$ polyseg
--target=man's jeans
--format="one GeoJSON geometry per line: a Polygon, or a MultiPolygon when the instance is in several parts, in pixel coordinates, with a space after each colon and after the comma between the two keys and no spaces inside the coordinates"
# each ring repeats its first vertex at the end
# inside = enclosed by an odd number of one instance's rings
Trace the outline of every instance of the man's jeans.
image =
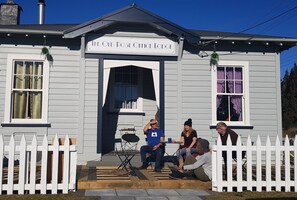
{"type": "Polygon", "coordinates": [[[161,169],[163,166],[163,161],[164,153],[165,151],[164,146],[160,146],[159,148],[154,151],[153,152],[153,147],[147,145],[143,145],[140,150],[141,156],[141,160],[142,164],[147,166],[148,164],[147,152],[148,153],[152,155],[150,156],[155,156],[156,159],[155,164],[155,169],[161,169]]]}

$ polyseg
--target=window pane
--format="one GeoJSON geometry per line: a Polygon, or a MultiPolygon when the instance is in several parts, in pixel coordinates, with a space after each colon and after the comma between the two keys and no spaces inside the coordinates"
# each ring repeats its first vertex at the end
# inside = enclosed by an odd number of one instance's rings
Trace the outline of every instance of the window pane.
{"type": "Polygon", "coordinates": [[[225,74],[224,67],[218,67],[217,70],[217,79],[221,79],[222,80],[223,79],[224,81],[225,77],[225,74]]]}
{"type": "Polygon", "coordinates": [[[227,83],[227,89],[226,93],[234,93],[234,81],[232,80],[228,80],[227,83]]]}
{"type": "Polygon", "coordinates": [[[220,93],[224,93],[225,91],[225,81],[223,80],[218,80],[217,83],[217,92],[220,93]]]}
{"type": "Polygon", "coordinates": [[[242,96],[240,95],[217,95],[217,121],[242,121],[242,107],[243,109],[242,101],[242,96]]]}
{"type": "Polygon", "coordinates": [[[12,118],[15,119],[41,119],[42,109],[42,92],[13,92],[12,97],[13,101],[12,102],[13,113],[12,118]]]}
{"type": "Polygon", "coordinates": [[[123,108],[126,109],[137,109],[138,89],[138,83],[137,68],[133,66],[128,66],[126,67],[120,67],[115,69],[114,98],[114,107],[117,109],[123,108]]]}
{"type": "Polygon", "coordinates": [[[125,102],[125,89],[122,85],[118,84],[117,83],[114,89],[116,90],[114,90],[115,94],[114,97],[115,95],[115,108],[122,108],[124,106],[125,102]]]}
{"type": "Polygon", "coordinates": [[[35,63],[34,72],[33,88],[34,89],[42,89],[42,85],[43,79],[42,74],[43,76],[43,63],[39,62],[37,62],[35,63]]]}
{"type": "Polygon", "coordinates": [[[25,119],[26,117],[26,111],[27,93],[25,92],[13,92],[12,95],[12,107],[13,111],[12,118],[19,119],[25,119]]]}
{"type": "Polygon", "coordinates": [[[16,89],[24,89],[25,87],[25,77],[24,73],[25,71],[25,67],[23,65],[24,63],[20,61],[16,61],[15,64],[14,69],[14,73],[13,88],[16,89]]]}
{"type": "Polygon", "coordinates": [[[235,68],[232,67],[226,67],[226,79],[231,80],[235,79],[234,78],[234,73],[233,69],[235,68]]]}
{"type": "Polygon", "coordinates": [[[133,66],[128,66],[126,67],[121,67],[114,69],[116,70],[115,75],[115,82],[120,82],[130,84],[137,85],[137,68],[133,66]]]}
{"type": "Polygon", "coordinates": [[[242,85],[243,87],[243,82],[241,81],[235,81],[235,93],[243,93],[243,88],[242,85]]]}
{"type": "Polygon", "coordinates": [[[242,107],[243,109],[242,102],[242,96],[231,96],[230,99],[231,99],[230,104],[230,115],[231,113],[230,121],[242,121],[242,107]]]}
{"type": "Polygon", "coordinates": [[[40,92],[30,92],[30,97],[28,105],[29,109],[28,118],[35,119],[41,119],[42,109],[42,93],[40,92]]]}
{"type": "Polygon", "coordinates": [[[235,68],[235,79],[238,80],[242,80],[242,68],[235,68]]]}
{"type": "Polygon", "coordinates": [[[217,121],[230,121],[228,120],[229,118],[229,105],[228,101],[229,101],[228,95],[218,95],[217,98],[217,121]]]}

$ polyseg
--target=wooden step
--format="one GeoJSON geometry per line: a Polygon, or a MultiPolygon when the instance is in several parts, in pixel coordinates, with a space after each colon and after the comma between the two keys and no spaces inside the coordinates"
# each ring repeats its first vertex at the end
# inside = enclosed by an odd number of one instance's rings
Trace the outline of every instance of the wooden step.
{"type": "Polygon", "coordinates": [[[207,189],[211,189],[211,182],[202,182],[192,177],[187,177],[182,179],[176,180],[170,178],[169,175],[171,173],[170,168],[166,167],[160,172],[154,172],[153,169],[149,168],[147,170],[143,170],[133,169],[132,171],[128,172],[124,170],[120,170],[113,166],[101,166],[96,168],[96,173],[95,180],[90,180],[82,179],[78,180],[78,189],[107,189],[109,188],[118,189],[139,188],[137,189],[156,188],[164,188],[175,189],[186,188],[207,189]]]}
{"type": "Polygon", "coordinates": [[[172,180],[84,180],[78,181],[78,189],[127,189],[131,188],[140,189],[152,188],[165,189],[186,189],[184,188],[193,189],[211,189],[211,182],[202,182],[198,180],[174,180],[170,179],[172,180]]]}

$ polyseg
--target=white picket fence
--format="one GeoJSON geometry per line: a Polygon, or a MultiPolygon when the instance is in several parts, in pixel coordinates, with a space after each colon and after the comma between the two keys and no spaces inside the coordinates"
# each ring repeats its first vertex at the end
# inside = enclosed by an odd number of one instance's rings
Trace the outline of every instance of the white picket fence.
{"type": "Polygon", "coordinates": [[[266,143],[262,145],[259,135],[254,145],[249,135],[247,139],[246,145],[242,145],[242,140],[240,136],[238,137],[237,146],[232,146],[231,140],[229,137],[226,145],[222,145],[219,137],[217,143],[212,149],[212,190],[220,192],[225,191],[231,192],[236,191],[240,192],[244,190],[253,191],[287,191],[285,192],[293,191],[297,192],[297,134],[293,145],[291,145],[287,136],[283,145],[281,143],[278,136],[273,146],[269,137],[266,138],[266,143]],[[222,151],[227,151],[227,177],[224,178],[223,169],[222,151]],[[232,151],[237,151],[237,163],[232,158],[232,151]],[[242,158],[242,152],[246,152],[245,158],[242,158]]]}
{"type": "Polygon", "coordinates": [[[77,154],[75,145],[70,145],[69,139],[66,135],[64,145],[59,145],[57,134],[53,140],[53,145],[49,145],[46,135],[43,138],[42,145],[38,145],[35,134],[30,144],[27,144],[24,134],[22,137],[19,145],[17,145],[14,136],[10,137],[9,145],[4,145],[3,137],[0,134],[0,194],[12,194],[14,193],[23,194],[27,193],[32,194],[38,193],[45,194],[49,193],[56,194],[61,191],[63,193],[68,193],[69,190],[76,190],[76,176],[77,154]],[[3,157],[6,155],[8,159],[8,167],[3,166],[3,157]],[[15,165],[16,156],[19,158],[19,165],[15,165]],[[59,180],[58,174],[62,174],[61,180],[59,180]],[[41,156],[40,160],[37,159],[41,156]]]}

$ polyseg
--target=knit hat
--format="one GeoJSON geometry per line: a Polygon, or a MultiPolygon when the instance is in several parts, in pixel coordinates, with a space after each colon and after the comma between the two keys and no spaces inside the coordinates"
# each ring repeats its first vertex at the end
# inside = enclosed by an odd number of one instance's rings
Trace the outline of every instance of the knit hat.
{"type": "Polygon", "coordinates": [[[202,147],[204,152],[204,153],[209,151],[209,142],[207,140],[203,139],[199,139],[198,142],[202,147]]]}
{"type": "Polygon", "coordinates": [[[190,117],[188,120],[184,122],[184,125],[188,125],[188,126],[192,127],[192,119],[190,117]]]}

